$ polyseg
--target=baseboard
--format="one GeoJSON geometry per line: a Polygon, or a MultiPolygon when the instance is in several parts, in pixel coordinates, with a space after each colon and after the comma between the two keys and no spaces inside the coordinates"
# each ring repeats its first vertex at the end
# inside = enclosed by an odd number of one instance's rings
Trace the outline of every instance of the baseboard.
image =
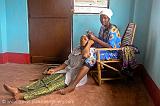
{"type": "Polygon", "coordinates": [[[3,64],[3,53],[0,53],[0,64],[3,64]]]}
{"type": "Polygon", "coordinates": [[[153,101],[155,105],[156,106],[160,106],[160,90],[149,75],[143,65],[141,65],[142,71],[142,78],[145,85],[149,93],[149,94],[153,101]]]}
{"type": "Polygon", "coordinates": [[[29,64],[30,62],[30,55],[25,53],[14,53],[8,52],[6,53],[0,53],[0,64],[9,63],[14,63],[25,64],[29,64]]]}

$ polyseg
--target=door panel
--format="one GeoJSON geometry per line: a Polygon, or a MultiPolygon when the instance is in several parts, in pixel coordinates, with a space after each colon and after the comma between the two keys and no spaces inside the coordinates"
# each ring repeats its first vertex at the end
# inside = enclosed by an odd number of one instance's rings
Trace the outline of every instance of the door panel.
{"type": "Polygon", "coordinates": [[[72,0],[28,0],[29,8],[29,27],[30,45],[30,49],[31,59],[32,63],[61,63],[66,59],[67,59],[69,52],[70,54],[71,48],[71,21],[72,23],[71,3],[72,0]]]}
{"type": "Polygon", "coordinates": [[[30,11],[29,13],[31,17],[63,17],[70,16],[71,13],[72,3],[73,0],[29,0],[29,8],[30,6],[29,11],[30,11]]]}

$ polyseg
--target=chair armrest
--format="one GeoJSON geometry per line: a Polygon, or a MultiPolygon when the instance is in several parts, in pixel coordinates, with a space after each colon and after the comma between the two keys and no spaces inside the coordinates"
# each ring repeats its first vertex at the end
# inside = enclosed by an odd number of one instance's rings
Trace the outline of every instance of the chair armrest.
{"type": "Polygon", "coordinates": [[[122,50],[122,48],[97,48],[94,50],[98,51],[105,50],[109,51],[122,50]]]}

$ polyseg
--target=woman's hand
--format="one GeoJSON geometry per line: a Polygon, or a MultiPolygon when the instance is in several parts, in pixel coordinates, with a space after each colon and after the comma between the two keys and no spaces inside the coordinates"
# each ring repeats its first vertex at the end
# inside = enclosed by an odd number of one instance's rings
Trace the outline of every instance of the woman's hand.
{"type": "Polygon", "coordinates": [[[89,31],[87,32],[89,39],[90,39],[95,41],[96,37],[93,32],[89,31]]]}
{"type": "Polygon", "coordinates": [[[49,69],[46,74],[50,75],[55,73],[56,71],[53,69],[49,69]]]}

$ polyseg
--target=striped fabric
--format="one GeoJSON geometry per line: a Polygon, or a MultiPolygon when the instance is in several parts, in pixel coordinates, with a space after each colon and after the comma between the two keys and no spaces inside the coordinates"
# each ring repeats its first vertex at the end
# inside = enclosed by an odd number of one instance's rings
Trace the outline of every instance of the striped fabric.
{"type": "Polygon", "coordinates": [[[136,27],[135,23],[129,23],[123,36],[122,39],[121,47],[123,47],[127,45],[132,45],[134,36],[135,29],[136,27]]]}
{"type": "Polygon", "coordinates": [[[54,74],[44,77],[43,79],[39,79],[39,80],[26,85],[21,87],[19,87],[19,91],[20,90],[23,92],[24,96],[24,100],[30,100],[38,97],[42,95],[44,95],[50,93],[59,89],[61,89],[65,87],[65,75],[63,74],[56,73],[58,74],[54,74]]]}

